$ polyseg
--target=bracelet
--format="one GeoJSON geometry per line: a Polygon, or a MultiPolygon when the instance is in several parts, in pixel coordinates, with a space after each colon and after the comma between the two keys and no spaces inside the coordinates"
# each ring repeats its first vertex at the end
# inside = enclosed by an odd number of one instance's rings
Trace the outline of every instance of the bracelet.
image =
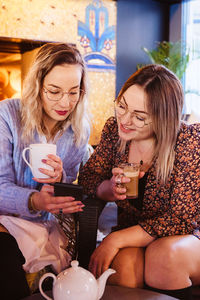
{"type": "Polygon", "coordinates": [[[34,214],[38,212],[38,211],[33,202],[33,194],[36,192],[32,192],[29,196],[28,203],[28,207],[31,214],[34,214]]]}

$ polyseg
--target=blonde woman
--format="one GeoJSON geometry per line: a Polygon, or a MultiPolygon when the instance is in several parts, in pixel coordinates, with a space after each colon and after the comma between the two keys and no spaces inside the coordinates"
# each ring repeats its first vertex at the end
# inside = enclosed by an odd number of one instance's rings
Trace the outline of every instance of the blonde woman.
{"type": "MultiPolygon", "coordinates": [[[[192,284],[200,284],[200,245],[198,228],[200,224],[199,212],[200,202],[200,124],[191,125],[189,126],[180,121],[183,105],[183,92],[180,82],[175,75],[163,66],[155,65],[148,65],[131,76],[124,85],[115,102],[116,117],[112,117],[106,122],[100,143],[80,173],[79,181],[84,187],[85,193],[98,196],[103,201],[115,201],[118,206],[118,225],[111,234],[106,237],[92,255],[89,268],[97,277],[110,266],[118,272],[110,278],[110,283],[131,287],[144,287],[144,282],[153,289],[173,296],[180,299],[189,299],[192,284]],[[142,171],[139,186],[139,198],[129,201],[125,196],[126,189],[118,183],[122,170],[118,167],[122,162],[140,163],[142,171]]],[[[124,176],[120,179],[122,184],[131,180],[124,176]]]]}
{"type": "Polygon", "coordinates": [[[47,265],[52,265],[57,273],[67,267],[71,258],[64,249],[67,244],[67,240],[53,215],[61,210],[65,213],[72,213],[82,211],[84,205],[72,197],[54,197],[54,187],[47,183],[64,182],[70,183],[75,180],[81,163],[86,154],[89,135],[89,120],[87,114],[86,91],[87,93],[85,66],[79,51],[73,46],[62,43],[49,43],[40,48],[24,83],[22,99],[8,99],[0,102],[0,225],[0,233],[1,245],[0,255],[2,263],[1,268],[2,273],[0,287],[4,299],[20,299],[30,292],[25,278],[25,271],[31,273],[39,271],[47,265]],[[32,172],[22,159],[22,150],[31,143],[53,143],[57,145],[57,155],[48,155],[48,159],[42,162],[53,167],[53,171],[43,168],[39,171],[51,177],[47,179],[32,178],[32,172]]]}

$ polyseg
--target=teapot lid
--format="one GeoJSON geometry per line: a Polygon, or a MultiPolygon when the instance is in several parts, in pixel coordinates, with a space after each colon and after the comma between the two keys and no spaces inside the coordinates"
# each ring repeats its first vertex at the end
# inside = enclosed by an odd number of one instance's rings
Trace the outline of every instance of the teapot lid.
{"type": "Polygon", "coordinates": [[[77,260],[73,260],[72,262],[71,260],[71,267],[66,269],[58,275],[59,278],[63,276],[61,275],[66,275],[71,274],[71,275],[85,277],[85,276],[94,277],[95,280],[95,278],[92,273],[91,273],[87,270],[79,266],[79,262],[77,260]]]}
{"type": "Polygon", "coordinates": [[[79,264],[80,263],[76,260],[72,260],[74,261],[71,261],[71,264],[72,268],[78,268],[79,264]]]}

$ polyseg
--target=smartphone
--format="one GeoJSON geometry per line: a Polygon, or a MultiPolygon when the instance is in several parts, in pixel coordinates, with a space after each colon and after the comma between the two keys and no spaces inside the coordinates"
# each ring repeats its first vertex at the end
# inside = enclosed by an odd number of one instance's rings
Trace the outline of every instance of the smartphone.
{"type": "Polygon", "coordinates": [[[71,196],[75,198],[77,202],[78,201],[82,201],[83,195],[83,187],[79,185],[75,184],[63,183],[58,182],[60,183],[55,183],[53,184],[54,188],[54,195],[57,196],[71,196]]]}

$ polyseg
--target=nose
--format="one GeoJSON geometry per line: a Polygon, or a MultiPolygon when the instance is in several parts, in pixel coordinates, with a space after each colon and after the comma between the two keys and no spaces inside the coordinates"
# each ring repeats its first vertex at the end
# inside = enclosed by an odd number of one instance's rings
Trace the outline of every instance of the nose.
{"type": "Polygon", "coordinates": [[[128,125],[132,125],[133,121],[132,123],[132,118],[130,112],[126,112],[121,118],[121,120],[122,120],[124,124],[128,125]]]}
{"type": "Polygon", "coordinates": [[[59,104],[63,106],[64,106],[68,105],[69,107],[70,103],[69,94],[68,93],[64,93],[62,98],[59,100],[59,104]]]}

